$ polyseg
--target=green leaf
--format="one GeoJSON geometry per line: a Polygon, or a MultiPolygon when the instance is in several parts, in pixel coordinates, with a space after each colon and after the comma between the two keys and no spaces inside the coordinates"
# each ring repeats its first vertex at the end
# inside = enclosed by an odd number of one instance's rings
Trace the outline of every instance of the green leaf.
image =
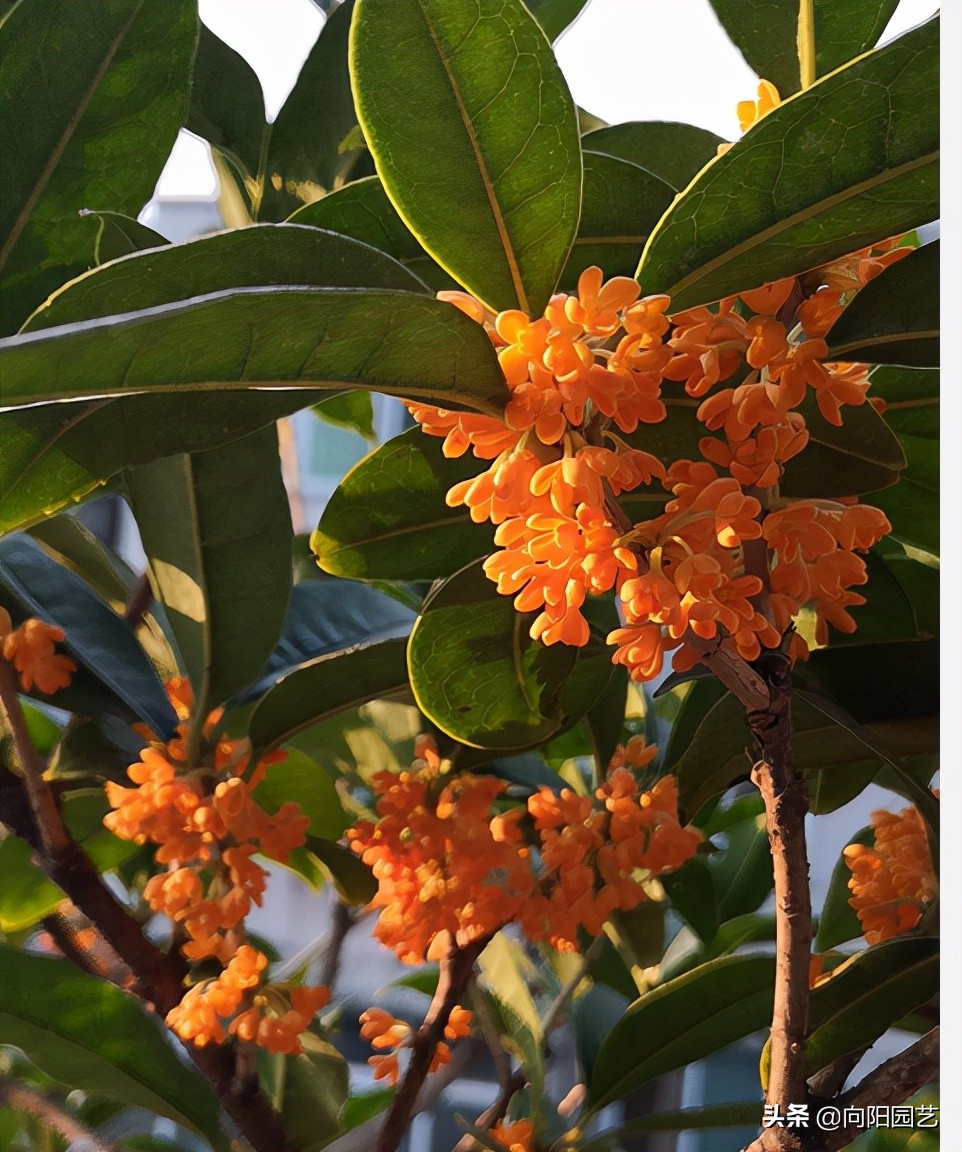
{"type": "Polygon", "coordinates": [[[218,1102],[200,1073],[184,1063],[167,1043],[157,1021],[128,993],[78,970],[66,961],[31,955],[0,944],[4,977],[0,991],[0,1014],[5,1042],[23,1050],[43,1071],[70,1088],[107,1094],[131,1106],[140,1107],[171,1119],[205,1136],[219,1152],[226,1152],[230,1144],[220,1130],[218,1102]]]}
{"type": "Polygon", "coordinates": [[[939,446],[937,440],[902,434],[900,440],[908,465],[896,487],[872,495],[871,502],[885,512],[892,525],[894,537],[903,543],[938,556],[940,548],[939,519],[939,446]]]}
{"type": "Polygon", "coordinates": [[[376,893],[378,885],[370,870],[351,850],[331,841],[309,836],[307,842],[307,847],[311,855],[316,859],[335,885],[342,900],[353,905],[367,905],[376,893]]]}
{"type": "Polygon", "coordinates": [[[352,239],[301,225],[267,224],[221,233],[147,252],[138,252],[91,271],[64,286],[28,319],[23,331],[33,331],[95,318],[149,309],[172,302],[243,287],[307,285],[343,288],[384,288],[423,292],[423,284],[394,260],[352,239]]]}
{"type": "Polygon", "coordinates": [[[374,414],[372,400],[370,394],[359,391],[347,391],[324,399],[313,406],[313,412],[322,422],[354,432],[370,442],[376,442],[377,436],[374,426],[374,414]]]}
{"type": "Polygon", "coordinates": [[[726,829],[727,846],[723,853],[713,855],[708,862],[714,889],[718,894],[717,911],[721,922],[756,911],[771,892],[773,884],[772,860],[762,803],[759,798],[756,815],[737,822],[726,829]]]}
{"type": "Polygon", "coordinates": [[[398,214],[376,175],[355,181],[319,200],[304,206],[290,216],[288,223],[309,225],[346,235],[387,253],[407,267],[434,290],[458,288],[457,282],[444,271],[424,249],[398,214]]]}
{"type": "Polygon", "coordinates": [[[145,741],[126,724],[116,717],[107,715],[94,718],[76,719],[63,735],[48,766],[48,776],[58,780],[83,779],[112,780],[128,786],[127,767],[137,761],[145,741]]]}
{"type": "Polygon", "coordinates": [[[259,1060],[272,1103],[280,1113],[283,1126],[288,1137],[301,1152],[317,1152],[340,1131],[339,1115],[348,1095],[348,1068],[344,1057],[330,1044],[310,1032],[302,1035],[303,1052],[294,1056],[276,1056],[264,1053],[259,1060]]]}
{"type": "Polygon", "coordinates": [[[719,924],[713,873],[704,857],[696,856],[686,862],[681,868],[661,878],[661,882],[671,901],[673,909],[680,915],[705,943],[710,943],[718,929],[719,924]]]}
{"type": "Polygon", "coordinates": [[[576,233],[580,201],[581,167],[577,117],[567,86],[541,30],[520,0],[476,0],[455,6],[440,0],[358,0],[351,40],[351,69],[358,115],[385,189],[401,215],[423,246],[467,289],[496,309],[519,307],[531,315],[540,314],[554,290],[576,233]]]}
{"type": "Polygon", "coordinates": [[[32,615],[62,628],[66,635],[62,648],[78,666],[70,685],[49,696],[43,696],[44,702],[69,711],[98,712],[104,709],[126,716],[134,715],[165,738],[172,734],[176,719],[159,678],[129,626],[82,579],[52,559],[31,537],[17,533],[0,540],[0,597],[16,622],[32,615]]]}
{"type": "MultiPolygon", "coordinates": [[[[819,916],[815,946],[816,952],[823,952],[862,936],[862,928],[857,916],[849,901],[852,894],[848,886],[852,873],[844,858],[841,854],[832,872],[826,896],[819,916]]],[[[874,845],[874,832],[871,826],[866,826],[850,837],[849,843],[870,846],[874,845]]]]}
{"type": "MultiPolygon", "coordinates": [[[[799,91],[802,84],[799,56],[799,18],[805,0],[709,0],[723,27],[753,71],[775,84],[783,98],[799,91]]],[[[898,0],[814,0],[815,75],[822,76],[876,45],[898,5],[898,0]]]]}
{"type": "Polygon", "coordinates": [[[812,991],[806,1059],[809,1072],[814,1073],[840,1057],[859,1052],[869,1047],[903,1016],[931,1000],[939,991],[938,967],[939,941],[930,937],[904,937],[885,941],[855,955],[834,970],[830,979],[812,991]]]}
{"type": "Polygon", "coordinates": [[[280,633],[291,585],[291,522],[287,496],[281,476],[276,430],[269,428],[218,449],[170,457],[128,472],[126,489],[140,532],[154,595],[165,609],[195,692],[194,722],[203,723],[210,709],[253,680],[261,670],[280,633]]]}
{"type": "Polygon", "coordinates": [[[255,386],[339,389],[346,385],[499,414],[509,397],[496,355],[485,330],[449,304],[409,292],[274,287],[210,293],[195,299],[0,341],[0,369],[6,381],[4,404],[18,406],[46,401],[141,392],[165,393],[214,392],[255,386]]]}
{"type": "Polygon", "coordinates": [[[30,741],[34,748],[44,757],[48,756],[61,737],[62,731],[61,727],[56,723],[43,711],[23,698],[21,704],[30,741]]]}
{"type": "Polygon", "coordinates": [[[287,801],[295,801],[310,820],[308,831],[311,836],[329,840],[337,840],[352,821],[345,813],[331,777],[323,768],[305,754],[294,749],[288,749],[284,761],[267,766],[265,777],[255,790],[255,799],[267,812],[274,813],[287,801]]]}
{"type": "Polygon", "coordinates": [[[868,403],[845,410],[841,428],[829,423],[819,412],[814,397],[808,396],[799,409],[805,418],[810,437],[806,450],[787,463],[780,487],[782,495],[794,497],[828,497],[859,495],[896,485],[907,462],[903,448],[882,417],[868,403]]]}
{"type": "Polygon", "coordinates": [[[630,681],[626,667],[612,665],[611,678],[603,692],[585,714],[585,720],[593,747],[599,778],[604,774],[618,745],[622,740],[630,681]]]}
{"type": "Polygon", "coordinates": [[[592,1113],[621,1098],[653,1078],[706,1057],[738,1039],[770,1024],[773,998],[774,966],[772,958],[761,956],[736,956],[712,960],[638,998],[609,1034],[597,1058],[589,1092],[592,1113]]]}
{"type": "Polygon", "coordinates": [[[528,1079],[529,1089],[535,1101],[539,1100],[544,1089],[544,1039],[541,1021],[522,972],[523,951],[518,944],[507,937],[504,932],[498,932],[481,954],[478,961],[483,989],[488,995],[490,1008],[495,1016],[502,1045],[520,1061],[528,1079]]]}
{"type": "Polygon", "coordinates": [[[582,138],[582,148],[616,157],[642,167],[669,184],[677,192],[685,188],[699,170],[716,157],[718,145],[727,142],[721,137],[705,129],[684,123],[652,121],[635,121],[602,128],[585,134],[582,138]]]}
{"type": "Polygon", "coordinates": [[[122,470],[178,453],[209,449],[233,441],[290,414],[331,393],[299,390],[192,392],[181,394],[173,405],[168,394],[144,394],[13,409],[0,413],[0,533],[19,529],[101,492],[110,479],[122,470]]]}
{"type": "Polygon", "coordinates": [[[654,1113],[631,1120],[615,1129],[604,1132],[579,1145],[579,1152],[608,1152],[619,1147],[626,1137],[661,1131],[697,1131],[730,1127],[747,1127],[756,1128],[760,1125],[762,1113],[762,1103],[749,1101],[711,1105],[700,1108],[688,1108],[673,1112],[654,1113]]]}
{"type": "Polygon", "coordinates": [[[834,360],[889,364],[926,368],[939,367],[939,244],[937,240],[919,248],[889,267],[857,293],[827,334],[829,357],[834,360]]]}
{"type": "Polygon", "coordinates": [[[162,235],[133,218],[117,212],[82,209],[80,215],[91,219],[98,224],[97,238],[94,247],[94,261],[99,265],[138,251],[167,245],[169,241],[162,235]]]}
{"type": "Polygon", "coordinates": [[[586,1081],[590,1081],[595,1061],[606,1037],[623,1015],[629,1000],[605,984],[597,983],[586,992],[574,998],[569,1013],[570,1025],[574,1033],[579,1059],[586,1081]]]}
{"type": "Polygon", "coordinates": [[[300,732],[340,712],[357,707],[371,700],[394,694],[407,686],[406,643],[399,638],[343,649],[301,664],[282,675],[258,702],[250,718],[249,735],[258,756],[285,743],[300,732]]]}
{"type": "Polygon", "coordinates": [[[348,67],[348,38],[355,0],[345,0],[328,17],[298,76],[296,84],[269,129],[269,142],[263,169],[259,217],[269,219],[284,219],[300,204],[312,202],[345,183],[364,148],[363,139],[358,131],[348,67]]]}
{"type": "Polygon", "coordinates": [[[525,0],[526,5],[536,19],[550,42],[554,42],[576,21],[589,0],[525,0]]]}
{"type": "Polygon", "coordinates": [[[429,579],[445,577],[494,549],[490,525],[474,523],[466,507],[448,507],[444,496],[453,485],[478,474],[485,465],[469,454],[452,460],[443,455],[440,439],[426,435],[415,427],[385,443],[358,463],[343,479],[326,506],[310,544],[324,570],[335,575],[354,578],[429,579]]]}
{"type": "Polygon", "coordinates": [[[3,876],[3,882],[0,886],[0,932],[15,933],[31,927],[44,917],[55,911],[67,897],[59,887],[44,876],[40,868],[32,862],[32,852],[29,843],[8,832],[0,843],[0,872],[3,876]]]}
{"type": "Polygon", "coordinates": [[[95,6],[24,4],[11,9],[2,23],[2,47],[0,136],[9,144],[0,204],[0,269],[5,331],[13,329],[55,288],[90,265],[95,250],[90,227],[78,214],[80,209],[104,204],[119,212],[136,215],[151,196],[187,112],[189,64],[197,34],[197,5],[190,0],[174,0],[161,6],[140,0],[105,0],[95,6]]]}
{"type": "Polygon", "coordinates": [[[939,439],[939,371],[881,366],[871,372],[871,395],[882,398],[886,403],[884,419],[898,436],[914,436],[924,439],[939,439]]]}
{"type": "Polygon", "coordinates": [[[930,95],[938,86],[938,19],[933,19],[888,45],[821,80],[769,113],[724,155],[708,166],[675,202],[649,239],[638,271],[643,293],[669,293],[675,310],[684,309],[812,269],[835,258],[938,218],[938,114],[930,95]]]}
{"type": "Polygon", "coordinates": [[[408,648],[408,665],[411,687],[419,707],[443,732],[470,746],[498,750],[511,750],[540,744],[565,727],[560,695],[566,679],[572,674],[577,657],[576,650],[562,644],[547,646],[530,638],[528,632],[535,613],[517,614],[510,597],[500,596],[478,562],[462,569],[432,592],[424,603],[412,631],[408,648]]]}
{"type": "Polygon", "coordinates": [[[582,212],[575,243],[563,272],[559,287],[574,293],[580,273],[594,264],[603,269],[606,278],[617,275],[632,276],[645,242],[674,198],[674,191],[670,184],[634,163],[601,153],[585,152],[582,212]]]}
{"type": "Polygon", "coordinates": [[[262,149],[266,147],[268,129],[260,81],[246,60],[202,24],[193,66],[189,115],[186,126],[192,132],[208,141],[228,162],[246,191],[249,203],[254,193],[253,182],[260,168],[262,149]]]}

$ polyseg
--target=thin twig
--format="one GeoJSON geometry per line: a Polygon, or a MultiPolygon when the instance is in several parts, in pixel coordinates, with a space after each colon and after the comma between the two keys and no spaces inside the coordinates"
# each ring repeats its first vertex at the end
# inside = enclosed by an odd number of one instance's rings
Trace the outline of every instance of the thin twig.
{"type": "Polygon", "coordinates": [[[337,899],[332,912],[332,923],[331,934],[324,950],[319,983],[332,989],[335,984],[340,966],[343,946],[347,936],[357,922],[357,914],[353,908],[342,901],[337,899]]]}
{"type": "Polygon", "coordinates": [[[124,612],[124,620],[133,628],[137,628],[142,622],[149,608],[153,598],[153,593],[148,574],[145,570],[138,579],[130,593],[124,612]]]}

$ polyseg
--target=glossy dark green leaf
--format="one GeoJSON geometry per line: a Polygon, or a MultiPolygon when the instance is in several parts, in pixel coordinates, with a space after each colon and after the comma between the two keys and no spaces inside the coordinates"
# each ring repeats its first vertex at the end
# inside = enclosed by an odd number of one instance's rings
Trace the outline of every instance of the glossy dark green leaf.
{"type": "Polygon", "coordinates": [[[300,732],[340,712],[357,707],[370,700],[394,694],[407,686],[406,643],[400,638],[343,649],[307,662],[282,675],[257,704],[250,718],[249,735],[258,755],[288,741],[300,732]]]}
{"type": "MultiPolygon", "coordinates": [[[[799,12],[806,6],[804,0],[709,0],[723,27],[754,72],[775,84],[783,98],[798,91],[802,83],[799,58],[799,12]]],[[[898,5],[898,0],[815,0],[811,5],[814,19],[815,75],[822,76],[876,45],[898,5]]]]}
{"type": "Polygon", "coordinates": [[[722,1047],[769,1024],[772,1012],[774,965],[771,958],[762,956],[736,956],[713,960],[657,988],[638,999],[609,1034],[597,1058],[588,1095],[593,1112],[622,1097],[657,1076],[700,1060],[722,1047]]]}
{"type": "Polygon", "coordinates": [[[554,42],[576,21],[589,0],[525,0],[526,5],[535,17],[549,41],[554,42]]]}
{"type": "Polygon", "coordinates": [[[349,472],[332,495],[311,538],[311,546],[324,570],[338,576],[358,578],[431,579],[447,576],[494,549],[491,526],[473,522],[466,507],[448,507],[444,496],[453,485],[480,473],[486,465],[469,454],[452,460],[443,455],[440,440],[414,427],[376,449],[349,472]]]}
{"type": "Polygon", "coordinates": [[[129,626],[77,575],[55,561],[31,537],[18,533],[0,540],[0,591],[4,605],[16,621],[32,615],[62,627],[66,635],[62,648],[79,667],[69,686],[41,699],[69,711],[98,712],[106,708],[126,716],[134,715],[164,737],[171,735],[176,719],[157,674],[129,626]]]}
{"type": "Polygon", "coordinates": [[[772,858],[767,835],[763,805],[758,797],[756,813],[727,827],[725,834],[727,845],[723,852],[712,855],[707,862],[714,888],[718,895],[717,910],[721,922],[756,911],[770,893],[773,885],[772,858]]]}
{"type": "Polygon", "coordinates": [[[709,943],[715,935],[719,926],[715,889],[712,872],[706,860],[700,856],[695,856],[677,870],[662,877],[661,882],[667,893],[673,908],[689,925],[705,943],[709,943]]]}
{"type": "Polygon", "coordinates": [[[891,522],[894,536],[903,543],[937,556],[940,549],[939,514],[939,491],[940,479],[939,446],[937,440],[903,434],[899,439],[909,465],[896,486],[872,495],[868,501],[883,510],[891,522]]]}
{"type": "Polygon", "coordinates": [[[705,169],[677,200],[651,236],[638,269],[643,293],[669,292],[675,309],[687,308],[807,270],[886,237],[915,228],[938,217],[938,115],[930,94],[938,88],[938,19],[933,19],[888,45],[829,76],[772,111],[726,153],[705,169]]]}
{"type": "Polygon", "coordinates": [[[312,410],[320,421],[354,432],[370,442],[376,442],[377,436],[374,426],[374,413],[372,399],[369,393],[358,391],[347,391],[327,398],[314,405],[312,410]]]}
{"type": "Polygon", "coordinates": [[[716,156],[718,146],[727,141],[708,130],[685,123],[654,121],[634,121],[602,128],[585,134],[582,138],[582,145],[584,149],[613,156],[640,166],[666,182],[677,191],[681,191],[702,167],[716,156]]]}
{"type": "MultiPolygon", "coordinates": [[[[818,927],[814,945],[816,951],[823,952],[862,936],[862,928],[857,916],[849,901],[852,893],[848,886],[852,873],[843,856],[840,856],[833,869],[824,902],[818,917],[818,927]]],[[[874,832],[871,826],[866,826],[849,837],[849,844],[874,845],[874,832]]]]}
{"type": "Polygon", "coordinates": [[[311,836],[329,840],[337,840],[353,820],[345,812],[330,775],[307,755],[291,748],[283,761],[267,766],[265,777],[256,789],[255,799],[267,812],[274,813],[287,801],[295,801],[310,820],[308,832],[311,836]]]}
{"type": "Polygon", "coordinates": [[[267,124],[260,81],[246,60],[201,23],[199,39],[193,67],[188,129],[206,140],[226,158],[245,190],[249,203],[254,194],[254,182],[258,174],[269,128],[267,124]]]}
{"type": "Polygon", "coordinates": [[[938,366],[940,349],[939,326],[939,241],[934,241],[921,247],[889,267],[862,289],[845,309],[826,336],[830,358],[837,360],[899,365],[911,367],[933,368],[938,366]]]}
{"type": "Polygon", "coordinates": [[[560,288],[574,293],[580,272],[592,265],[602,267],[606,277],[618,275],[632,276],[647,238],[674,198],[674,188],[662,179],[634,163],[605,154],[585,151],[582,212],[575,243],[561,277],[560,288]]]}
{"type": "Polygon", "coordinates": [[[127,767],[138,759],[140,751],[144,746],[144,740],[119,718],[110,716],[81,719],[70,726],[59,743],[48,767],[49,777],[59,780],[94,779],[115,781],[129,786],[127,767]]]}
{"type": "Polygon", "coordinates": [[[358,115],[385,189],[422,246],[467,289],[497,309],[519,307],[530,314],[540,313],[554,290],[576,233],[580,204],[581,168],[577,116],[567,86],[542,31],[520,0],[475,0],[455,6],[440,0],[358,0],[351,40],[351,68],[358,115]]]}
{"type": "Polygon", "coordinates": [[[81,847],[99,872],[111,871],[138,854],[139,846],[131,840],[122,840],[103,826],[103,819],[110,810],[103,786],[99,784],[92,787],[71,788],[61,793],[60,804],[65,826],[70,835],[81,847]]]}
{"type": "Polygon", "coordinates": [[[487,946],[478,961],[481,975],[481,986],[489,998],[489,1006],[497,1024],[502,1043],[521,1063],[529,1082],[529,1090],[535,1102],[539,1100],[544,1088],[545,1063],[543,1030],[540,1018],[523,974],[525,956],[521,946],[500,931],[487,946]]]}
{"type": "Polygon", "coordinates": [[[309,836],[307,842],[307,848],[334,884],[342,900],[353,905],[366,905],[372,900],[377,890],[378,885],[370,870],[355,853],[335,842],[309,836]]]}
{"type": "Polygon", "coordinates": [[[314,228],[286,224],[263,225],[216,234],[156,250],[135,253],[73,280],[35,312],[23,327],[26,332],[96,318],[148,309],[171,302],[242,287],[305,285],[344,288],[384,288],[423,292],[424,286],[394,260],[349,238],[314,228]]]}
{"type": "Polygon", "coordinates": [[[297,81],[269,129],[269,141],[263,167],[263,184],[258,216],[262,219],[283,219],[301,204],[309,203],[338,188],[346,181],[364,148],[363,138],[358,130],[348,66],[348,38],[355,0],[345,0],[328,17],[298,76],[297,81]]]}
{"type": "Polygon", "coordinates": [[[45,877],[40,869],[32,860],[32,850],[27,842],[8,832],[0,843],[0,867],[4,880],[0,888],[0,932],[14,933],[30,927],[54,911],[67,898],[60,888],[45,877]]]}
{"type": "Polygon", "coordinates": [[[626,1138],[662,1131],[699,1131],[737,1127],[757,1128],[761,1122],[762,1106],[758,1100],[710,1105],[700,1108],[688,1108],[673,1112],[655,1113],[633,1119],[615,1129],[606,1131],[578,1145],[581,1152],[615,1152],[626,1138]]]}
{"type": "Polygon", "coordinates": [[[301,1152],[319,1152],[340,1130],[339,1114],[348,1096],[349,1082],[348,1065],[343,1055],[331,1044],[310,1033],[302,1035],[303,1052],[295,1056],[285,1057],[283,1086],[274,1103],[280,1110],[284,1130],[301,1152]]]}
{"type": "Polygon", "coordinates": [[[611,677],[600,696],[585,714],[585,722],[592,742],[598,773],[603,774],[622,739],[630,680],[626,669],[620,665],[612,665],[611,677]]]}
{"type": "Polygon", "coordinates": [[[32,955],[7,946],[0,946],[4,975],[0,995],[4,1042],[18,1047],[47,1074],[71,1088],[100,1093],[169,1118],[204,1135],[219,1152],[226,1152],[230,1143],[220,1130],[218,1102],[201,1074],[182,1061],[167,1042],[157,1022],[133,996],[104,981],[85,974],[66,961],[32,955]]]}
{"type": "Polygon", "coordinates": [[[276,430],[269,427],[221,448],[166,458],[128,472],[124,483],[139,528],[154,597],[164,606],[195,692],[196,714],[202,724],[209,710],[252,681],[261,671],[281,631],[292,581],[290,511],[281,473],[276,430]]]}
{"type": "Polygon", "coordinates": [[[939,371],[898,367],[878,366],[871,372],[871,395],[881,397],[886,403],[884,419],[898,436],[908,435],[926,439],[939,439],[939,394],[940,376],[939,371]]]}
{"type": "Polygon", "coordinates": [[[562,729],[565,720],[559,695],[575,666],[577,650],[561,644],[546,646],[528,635],[535,613],[517,614],[510,597],[500,596],[477,562],[464,568],[437,588],[425,601],[411,634],[408,650],[408,664],[411,687],[419,707],[443,731],[465,744],[493,750],[516,749],[541,743],[562,729]]]}
{"type": "Polygon", "coordinates": [[[805,450],[786,464],[780,488],[783,495],[795,497],[832,497],[858,495],[896,485],[906,464],[906,457],[900,442],[883,419],[869,403],[844,409],[842,427],[835,426],[821,416],[813,397],[808,397],[799,408],[805,418],[810,438],[805,450]]]}
{"type": "Polygon", "coordinates": [[[409,292],[295,288],[255,288],[208,294],[195,300],[161,306],[126,315],[57,328],[0,341],[0,369],[6,380],[4,402],[10,406],[57,400],[142,392],[178,393],[236,390],[239,385],[341,389],[346,385],[498,413],[507,399],[507,391],[494,349],[483,329],[450,304],[409,292]]]}
{"type": "Polygon", "coordinates": [[[117,212],[84,210],[79,214],[97,224],[97,235],[94,247],[94,262],[99,265],[132,253],[151,248],[161,247],[169,243],[164,236],[133,218],[117,212]]]}
{"type": "Polygon", "coordinates": [[[94,6],[25,4],[8,11],[1,29],[2,50],[0,134],[7,143],[0,207],[0,262],[5,332],[12,330],[61,283],[86,269],[93,262],[94,232],[78,214],[82,208],[106,207],[135,216],[152,194],[187,112],[189,68],[197,33],[197,12],[194,0],[173,0],[166,4],[106,0],[94,6]]]}
{"type": "Polygon", "coordinates": [[[48,756],[62,735],[62,728],[42,710],[26,700],[20,699],[30,740],[36,750],[44,757],[48,756]]]}
{"type": "Polygon", "coordinates": [[[347,235],[387,253],[406,266],[434,290],[458,288],[458,284],[424,249],[398,214],[376,175],[355,181],[319,200],[304,206],[290,216],[288,223],[309,225],[347,235]]]}
{"type": "Polygon", "coordinates": [[[929,937],[890,939],[857,954],[835,969],[830,979],[812,991],[806,1059],[811,1074],[840,1057],[859,1052],[870,1046],[903,1016],[931,1000],[939,991],[938,963],[939,941],[929,937]]]}
{"type": "Polygon", "coordinates": [[[0,436],[4,445],[0,457],[0,532],[20,529],[98,493],[122,468],[140,465],[179,452],[205,450],[239,438],[292,413],[331,393],[307,390],[187,392],[172,405],[168,394],[145,394],[14,409],[0,413],[0,436]]]}

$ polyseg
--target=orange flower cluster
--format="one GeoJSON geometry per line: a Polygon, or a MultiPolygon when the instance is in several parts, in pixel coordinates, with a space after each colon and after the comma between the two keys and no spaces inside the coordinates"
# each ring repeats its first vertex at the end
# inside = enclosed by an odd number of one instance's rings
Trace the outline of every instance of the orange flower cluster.
{"type": "Polygon", "coordinates": [[[595,936],[615,910],[634,908],[646,898],[643,881],[680,867],[696,850],[702,838],[697,830],[679,826],[675,780],[665,777],[648,791],[641,791],[634,773],[649,764],[657,752],[638,737],[617,752],[606,781],[593,797],[542,788],[524,806],[493,814],[492,803],[506,791],[506,784],[489,776],[447,776],[431,740],[421,737],[419,758],[408,772],[376,776],[378,822],[363,821],[347,832],[353,847],[372,868],[380,886],[372,904],[382,911],[374,934],[407,964],[444,956],[453,941],[460,946],[490,934],[509,923],[517,922],[533,942],[548,942],[559,950],[574,951],[581,926],[595,936]]]}
{"type": "Polygon", "coordinates": [[[509,1152],[533,1152],[534,1146],[534,1129],[533,1122],[529,1119],[524,1119],[512,1122],[500,1122],[491,1129],[491,1136],[509,1152]]]}
{"type": "MultiPolygon", "coordinates": [[[[360,1036],[378,1051],[367,1060],[373,1069],[374,1080],[387,1079],[390,1085],[395,1085],[400,1077],[400,1053],[406,1048],[410,1048],[416,1037],[413,1027],[380,1008],[369,1008],[360,1017],[360,1036]]],[[[455,1005],[451,1012],[443,1032],[444,1039],[437,1044],[428,1072],[433,1073],[448,1063],[451,1055],[450,1043],[469,1034],[472,1012],[455,1005]]]]}
{"type": "Polygon", "coordinates": [[[874,944],[908,931],[918,923],[925,909],[936,898],[937,886],[928,840],[922,819],[916,807],[907,807],[897,815],[883,810],[873,812],[871,818],[875,842],[873,849],[856,843],[843,849],[843,856],[852,874],[848,886],[853,894],[848,903],[856,910],[867,944],[874,944]]]}
{"type": "MultiPolygon", "coordinates": [[[[529,632],[547,644],[585,645],[591,632],[582,611],[586,596],[615,591],[621,600],[623,625],[608,636],[615,659],[639,681],[657,676],[671,651],[678,671],[699,661],[696,641],[724,637],[746,661],[774,646],[806,605],[814,612],[817,644],[825,643],[829,624],[848,632],[856,626],[846,610],[865,601],[853,588],[866,580],[866,564],[858,557],[891,530],[883,513],[843,500],[788,501],[777,490],[786,463],[803,451],[810,437],[799,407],[811,391],[824,419],[839,426],[842,406],[864,404],[869,384],[865,365],[826,363],[825,333],[856,290],[907,251],[894,239],[852,254],[798,280],[790,278],[669,317],[667,296],[640,299],[637,283],[619,276],[605,284],[597,267],[583,273],[575,296],[556,295],[538,320],[513,310],[494,315],[466,293],[441,293],[487,329],[496,348],[510,394],[503,418],[408,405],[427,433],[444,437],[444,454],[457,457],[470,449],[492,467],[448,491],[448,504],[466,506],[474,520],[494,523],[497,551],[485,561],[485,572],[521,612],[537,613],[529,632]],[[661,381],[675,381],[700,402],[696,415],[711,433],[698,443],[703,460],[677,460],[668,467],[611,431],[611,422],[626,434],[665,418],[661,381]],[[627,530],[616,497],[657,479],[670,494],[664,514],[627,530]]],[[[763,82],[754,116],[761,116],[778,102],[777,92],[763,82]]],[[[806,658],[808,646],[797,634],[792,643],[793,657],[806,658]]]]}
{"type": "MultiPolygon", "coordinates": [[[[181,926],[188,938],[180,950],[192,962],[214,959],[226,966],[218,977],[192,987],[166,1020],[179,1036],[199,1046],[225,1040],[223,1020],[244,1009],[230,1024],[229,1033],[281,1053],[301,1050],[297,1038],[329,995],[328,989],[294,988],[289,999],[274,984],[258,990],[267,958],[244,943],[243,923],[253,904],[260,905],[266,886],[267,871],[253,858],[260,853],[284,863],[293,849],[303,844],[309,822],[296,803],[286,802],[273,816],[262,809],[252,794],[270,763],[283,758],[283,754],[263,759],[250,773],[250,742],[220,739],[202,764],[189,768],[186,762],[187,724],[192,704],[190,684],[181,678],[168,683],[168,694],[181,722],[173,739],[165,743],[151,739],[127,773],[136,788],[107,782],[104,788],[112,810],[104,819],[105,826],[122,839],[157,845],[156,858],[168,870],[150,878],[143,892],[149,906],[181,926]]],[[[211,735],[220,719],[219,710],[208,717],[204,734],[211,735]]]]}
{"type": "Polygon", "coordinates": [[[49,695],[68,685],[77,667],[73,661],[55,651],[55,645],[65,639],[65,632],[60,628],[35,618],[26,619],[18,628],[13,628],[12,621],[6,610],[0,607],[0,655],[12,664],[18,673],[22,689],[26,692],[36,689],[45,694],[49,695]]]}

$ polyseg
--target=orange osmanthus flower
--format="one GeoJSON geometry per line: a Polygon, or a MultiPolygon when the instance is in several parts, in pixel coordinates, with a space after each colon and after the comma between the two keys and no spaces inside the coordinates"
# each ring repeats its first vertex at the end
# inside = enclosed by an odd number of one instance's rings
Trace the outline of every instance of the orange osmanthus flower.
{"type": "Polygon", "coordinates": [[[28,692],[35,688],[45,695],[51,695],[68,685],[77,667],[73,661],[55,651],[55,646],[66,638],[63,629],[35,618],[29,618],[15,629],[6,610],[0,609],[0,655],[14,666],[18,674],[23,691],[28,692]]]}

